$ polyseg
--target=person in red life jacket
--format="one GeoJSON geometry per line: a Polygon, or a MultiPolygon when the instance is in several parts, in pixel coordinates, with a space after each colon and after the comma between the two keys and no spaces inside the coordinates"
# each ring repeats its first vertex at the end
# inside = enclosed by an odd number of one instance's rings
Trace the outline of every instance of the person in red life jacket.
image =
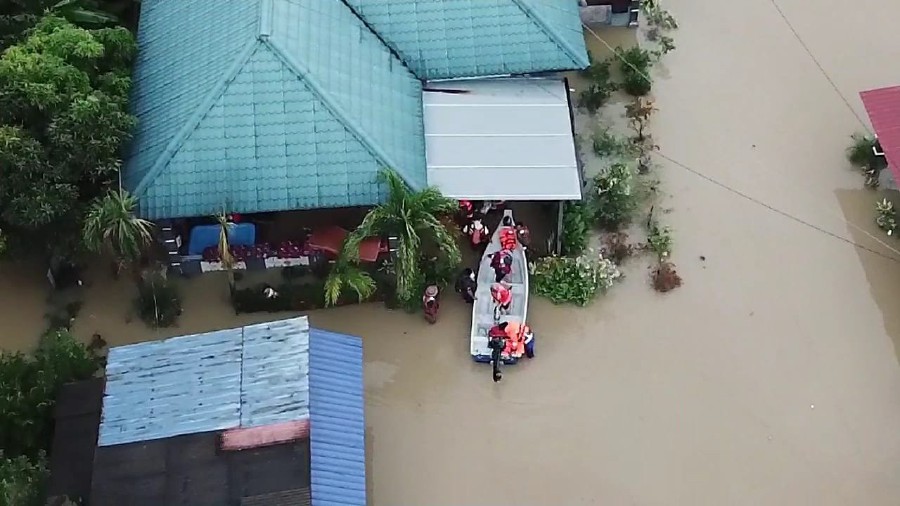
{"type": "Polygon", "coordinates": [[[527,249],[530,245],[531,241],[531,237],[529,229],[524,223],[520,222],[516,226],[516,231],[518,242],[522,245],[523,249],[527,249]]]}
{"type": "Polygon", "coordinates": [[[503,322],[491,328],[488,333],[488,345],[491,350],[491,359],[493,382],[499,382],[502,378],[502,374],[500,370],[500,363],[502,359],[502,352],[506,347],[507,335],[506,328],[508,324],[503,322]]]}
{"type": "Polygon", "coordinates": [[[485,226],[480,218],[475,218],[466,225],[463,229],[463,233],[469,236],[471,245],[474,251],[480,250],[484,245],[490,241],[490,235],[488,227],[485,226]]]}
{"type": "Polygon", "coordinates": [[[513,297],[510,285],[502,282],[492,284],[491,289],[492,297],[498,309],[499,314],[508,314],[510,309],[513,297]]]}
{"type": "Polygon", "coordinates": [[[425,319],[432,324],[436,322],[439,306],[438,298],[439,290],[437,286],[433,285],[429,285],[426,289],[422,299],[423,303],[423,311],[425,319]]]}
{"type": "Polygon", "coordinates": [[[501,250],[487,256],[492,260],[490,264],[495,273],[495,282],[502,282],[512,271],[512,256],[507,250],[501,250]]]}
{"type": "Polygon", "coordinates": [[[502,228],[500,232],[500,240],[502,250],[513,251],[518,245],[518,240],[516,230],[512,227],[508,226],[502,228]]]}

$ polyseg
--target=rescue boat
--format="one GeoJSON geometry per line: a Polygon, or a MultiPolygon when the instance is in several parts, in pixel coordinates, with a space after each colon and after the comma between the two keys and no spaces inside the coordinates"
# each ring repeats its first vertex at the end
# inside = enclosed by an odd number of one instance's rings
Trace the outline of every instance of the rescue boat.
{"type": "MultiPolygon", "coordinates": [[[[514,249],[510,250],[512,261],[512,271],[505,281],[509,286],[513,296],[511,306],[507,314],[495,318],[495,305],[490,289],[495,280],[495,274],[491,264],[490,255],[502,249],[501,237],[504,229],[509,228],[516,229],[512,209],[505,209],[500,223],[494,231],[491,239],[480,261],[477,276],[476,299],[473,304],[473,309],[470,339],[470,354],[476,362],[488,363],[491,359],[491,350],[488,344],[488,332],[495,325],[501,322],[517,323],[522,327],[526,322],[529,292],[529,276],[525,249],[517,241],[514,249]]],[[[521,357],[505,353],[501,357],[504,364],[514,364],[521,357]]]]}

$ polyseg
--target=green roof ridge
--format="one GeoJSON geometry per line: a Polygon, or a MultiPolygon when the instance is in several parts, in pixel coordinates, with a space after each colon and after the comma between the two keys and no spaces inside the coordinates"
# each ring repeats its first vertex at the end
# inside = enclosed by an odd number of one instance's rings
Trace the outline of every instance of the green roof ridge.
{"type": "Polygon", "coordinates": [[[580,52],[574,48],[550,25],[539,15],[535,11],[528,0],[510,0],[515,4],[534,22],[542,28],[558,46],[562,48],[569,56],[574,64],[579,65],[583,68],[590,65],[590,61],[586,59],[582,59],[580,52]]]}
{"type": "MultiPolygon", "coordinates": [[[[262,39],[262,43],[268,47],[276,56],[283,61],[312,92],[351,133],[362,143],[365,148],[387,168],[396,170],[408,185],[414,188],[416,187],[404,174],[404,169],[393,163],[391,159],[365,131],[354,121],[350,117],[336,101],[331,98],[325,90],[311,74],[309,70],[285,51],[274,41],[266,37],[262,39]]],[[[360,30],[367,29],[364,25],[360,30]]]]}
{"type": "Polygon", "coordinates": [[[254,37],[240,51],[232,64],[216,83],[187,121],[169,143],[154,163],[136,186],[133,193],[135,196],[139,196],[151,185],[181,148],[183,144],[196,129],[217,100],[225,91],[229,83],[235,78],[252,55],[260,42],[254,37]]]}

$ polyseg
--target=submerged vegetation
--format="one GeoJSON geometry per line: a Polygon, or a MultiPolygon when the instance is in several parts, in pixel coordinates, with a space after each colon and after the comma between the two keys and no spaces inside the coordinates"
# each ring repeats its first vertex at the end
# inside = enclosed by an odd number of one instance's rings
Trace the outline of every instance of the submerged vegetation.
{"type": "Polygon", "coordinates": [[[599,254],[589,250],[579,256],[569,257],[551,256],[542,258],[530,264],[532,286],[536,294],[547,298],[555,304],[570,303],[585,307],[599,294],[606,293],[622,275],[615,263],[599,254]]]}

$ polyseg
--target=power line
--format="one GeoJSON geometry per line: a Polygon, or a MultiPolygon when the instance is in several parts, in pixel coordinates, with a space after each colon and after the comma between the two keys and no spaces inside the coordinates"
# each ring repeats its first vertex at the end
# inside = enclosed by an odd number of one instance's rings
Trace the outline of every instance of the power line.
{"type": "MultiPolygon", "coordinates": [[[[687,165],[664,154],[657,152],[655,155],[729,192],[791,220],[814,230],[863,250],[890,260],[895,262],[900,263],[900,258],[889,255],[866,246],[832,232],[826,229],[773,206],[730,186],[694,169],[687,165]]],[[[893,252],[900,255],[899,251],[890,246],[863,230],[868,235],[893,252]]],[[[856,226],[845,220],[845,223],[855,227],[856,226]]]]}
{"type": "Polygon", "coordinates": [[[866,123],[853,107],[849,100],[843,94],[835,82],[830,76],[823,66],[813,53],[790,21],[781,9],[776,0],[769,0],[783,21],[790,30],[795,38],[810,58],[815,64],[836,93],[855,117],[863,128],[870,134],[869,128],[866,123]]]}
{"type": "MultiPolygon", "coordinates": [[[[683,169],[749,201],[814,230],[863,250],[893,261],[900,263],[900,251],[843,217],[824,207],[828,213],[836,216],[849,226],[859,231],[898,256],[894,257],[858,243],[852,240],[829,231],[819,226],[777,208],[725,184],[683,163],[657,151],[656,155],[683,169]]],[[[784,15],[775,3],[775,0],[771,0],[781,16],[809,55],[814,61],[839,96],[864,127],[865,125],[850,104],[815,58],[784,15]]],[[[582,24],[583,28],[612,52],[613,56],[630,67],[637,73],[649,81],[653,80],[647,74],[626,60],[609,44],[593,30],[585,24],[582,24]]]]}

